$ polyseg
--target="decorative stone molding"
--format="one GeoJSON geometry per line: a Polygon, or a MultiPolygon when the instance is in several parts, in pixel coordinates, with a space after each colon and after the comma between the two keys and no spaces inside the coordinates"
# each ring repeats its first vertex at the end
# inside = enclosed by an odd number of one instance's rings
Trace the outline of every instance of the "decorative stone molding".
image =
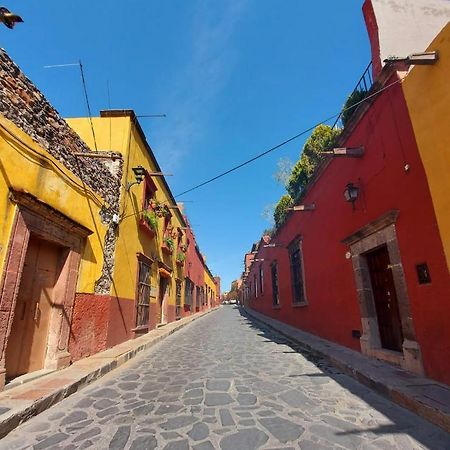
{"type": "Polygon", "coordinates": [[[362,329],[363,333],[360,339],[361,350],[364,354],[396,364],[406,369],[419,374],[424,373],[421,351],[416,339],[407,289],[395,227],[395,223],[399,214],[398,210],[392,210],[381,216],[344,239],[342,242],[350,246],[353,267],[361,317],[362,329]],[[397,296],[400,317],[404,340],[402,346],[402,352],[396,352],[382,348],[379,331],[378,322],[369,269],[365,254],[385,244],[388,250],[393,279],[397,296]]]}
{"type": "Polygon", "coordinates": [[[61,246],[62,257],[60,274],[54,288],[55,303],[50,319],[46,354],[44,368],[49,369],[56,369],[67,366],[70,361],[70,355],[68,349],[70,326],[81,254],[85,238],[91,231],[28,194],[12,192],[11,196],[18,206],[4,272],[3,281],[0,292],[0,314],[1,318],[0,337],[0,389],[4,387],[6,371],[5,367],[7,342],[12,327],[15,311],[17,296],[19,292],[21,277],[31,233],[41,239],[61,246]]]}

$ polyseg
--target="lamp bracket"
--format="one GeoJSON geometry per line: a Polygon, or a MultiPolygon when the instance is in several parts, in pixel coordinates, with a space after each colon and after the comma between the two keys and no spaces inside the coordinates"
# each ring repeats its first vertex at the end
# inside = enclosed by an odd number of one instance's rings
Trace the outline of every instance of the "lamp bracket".
{"type": "Polygon", "coordinates": [[[365,150],[363,146],[359,146],[361,147],[347,147],[333,148],[333,149],[329,151],[319,152],[322,154],[330,155],[334,157],[344,157],[359,158],[363,156],[365,152],[365,150]]]}
{"type": "Polygon", "coordinates": [[[291,208],[287,208],[287,210],[296,211],[312,211],[316,209],[316,207],[315,203],[311,203],[313,204],[308,204],[296,205],[291,208]]]}

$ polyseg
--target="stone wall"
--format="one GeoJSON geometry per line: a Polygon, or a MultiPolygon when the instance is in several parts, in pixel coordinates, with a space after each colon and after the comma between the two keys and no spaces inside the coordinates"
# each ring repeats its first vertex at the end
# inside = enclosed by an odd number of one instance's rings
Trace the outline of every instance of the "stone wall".
{"type": "Polygon", "coordinates": [[[122,155],[111,152],[107,153],[115,159],[107,160],[75,156],[74,153],[86,153],[91,151],[84,141],[73,131],[44,96],[11,59],[4,50],[0,48],[0,113],[28,135],[44,149],[78,177],[104,200],[104,204],[101,211],[102,220],[108,227],[103,246],[104,256],[102,276],[96,283],[96,293],[103,294],[109,294],[114,263],[114,257],[116,238],[116,229],[112,221],[113,215],[119,213],[120,190],[123,165],[122,155]]]}

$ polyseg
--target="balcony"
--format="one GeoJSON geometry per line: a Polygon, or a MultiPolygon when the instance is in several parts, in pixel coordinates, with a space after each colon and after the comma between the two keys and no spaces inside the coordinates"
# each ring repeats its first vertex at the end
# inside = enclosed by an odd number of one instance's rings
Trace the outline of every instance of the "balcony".
{"type": "Polygon", "coordinates": [[[371,61],[364,71],[361,77],[358,81],[354,89],[347,99],[341,112],[334,123],[332,128],[344,128],[350,119],[358,108],[360,104],[368,94],[371,89],[373,85],[372,68],[372,63],[371,61]]]}

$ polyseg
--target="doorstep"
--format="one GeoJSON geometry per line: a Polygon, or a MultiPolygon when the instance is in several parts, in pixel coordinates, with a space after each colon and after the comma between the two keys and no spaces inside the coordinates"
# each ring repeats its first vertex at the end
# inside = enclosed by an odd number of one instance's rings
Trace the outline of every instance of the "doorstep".
{"type": "Polygon", "coordinates": [[[22,423],[42,412],[138,355],[141,352],[150,348],[168,336],[201,317],[217,309],[217,307],[210,310],[192,315],[175,322],[168,323],[163,329],[156,329],[134,339],[127,341],[109,349],[78,361],[66,368],[48,373],[31,373],[26,376],[20,377],[22,382],[14,384],[0,393],[0,439],[22,423]]]}
{"type": "Polygon", "coordinates": [[[450,387],[431,379],[410,372],[382,361],[368,357],[358,352],[321,338],[247,308],[244,308],[245,313],[251,318],[262,323],[313,353],[323,358],[343,372],[365,385],[377,391],[392,401],[450,432],[450,387]]]}

